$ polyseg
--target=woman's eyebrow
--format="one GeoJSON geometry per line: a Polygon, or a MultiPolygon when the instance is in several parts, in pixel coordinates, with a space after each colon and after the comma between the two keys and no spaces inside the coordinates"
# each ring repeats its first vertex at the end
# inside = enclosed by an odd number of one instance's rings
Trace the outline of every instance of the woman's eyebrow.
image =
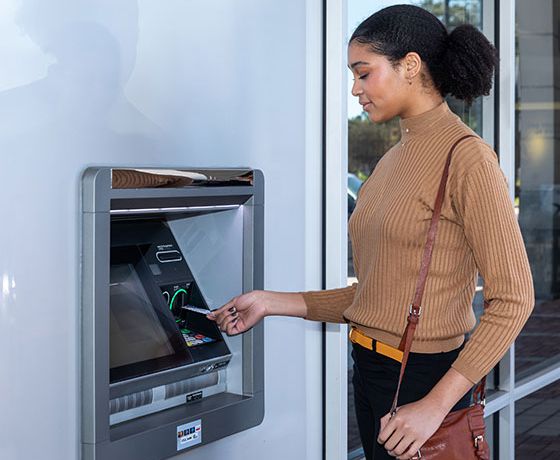
{"type": "Polygon", "coordinates": [[[369,63],[365,61],[357,61],[348,66],[351,70],[355,68],[356,66],[363,65],[369,65],[369,63]]]}

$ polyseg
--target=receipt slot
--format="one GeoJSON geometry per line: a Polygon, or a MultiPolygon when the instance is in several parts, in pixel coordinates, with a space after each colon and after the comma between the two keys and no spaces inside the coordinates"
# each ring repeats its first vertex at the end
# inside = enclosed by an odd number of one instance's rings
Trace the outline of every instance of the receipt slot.
{"type": "Polygon", "coordinates": [[[82,297],[81,329],[82,458],[89,460],[165,459],[259,424],[264,416],[263,360],[263,332],[261,323],[243,335],[228,337],[205,314],[240,293],[263,288],[263,179],[261,171],[236,169],[206,170],[174,170],[90,168],[84,172],[82,183],[82,297]]]}

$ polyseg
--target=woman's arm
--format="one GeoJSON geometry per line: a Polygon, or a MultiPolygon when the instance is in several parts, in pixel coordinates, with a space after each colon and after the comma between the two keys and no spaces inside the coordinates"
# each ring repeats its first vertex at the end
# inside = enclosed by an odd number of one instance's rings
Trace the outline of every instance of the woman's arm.
{"type": "Polygon", "coordinates": [[[311,320],[330,322],[344,322],[343,313],[350,305],[354,299],[357,283],[349,287],[319,291],[287,293],[270,291],[252,291],[234,298],[224,305],[206,316],[217,323],[221,330],[230,335],[242,333],[248,330],[265,317],[274,315],[300,317],[311,320]]]}
{"type": "Polygon", "coordinates": [[[343,316],[344,311],[348,309],[354,300],[356,294],[358,283],[355,283],[350,286],[342,288],[306,292],[302,293],[303,298],[307,307],[307,312],[305,318],[309,320],[336,323],[342,323],[346,322],[343,316]]]}
{"type": "Polygon", "coordinates": [[[484,297],[488,303],[485,307],[479,323],[452,366],[456,370],[468,379],[474,384],[490,371],[504,355],[516,338],[529,317],[534,306],[534,292],[531,271],[524,243],[515,212],[509,196],[507,182],[494,153],[487,145],[489,158],[483,161],[469,172],[459,185],[456,202],[458,212],[463,222],[463,230],[480,274],[484,280],[484,297]]]}

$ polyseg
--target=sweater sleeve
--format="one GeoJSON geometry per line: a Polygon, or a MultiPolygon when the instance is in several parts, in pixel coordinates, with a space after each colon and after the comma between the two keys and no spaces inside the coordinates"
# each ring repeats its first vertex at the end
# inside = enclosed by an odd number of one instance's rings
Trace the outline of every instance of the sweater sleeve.
{"type": "Polygon", "coordinates": [[[302,292],[307,308],[307,312],[306,319],[310,320],[327,322],[342,323],[346,322],[343,316],[343,312],[352,304],[358,284],[356,282],[349,287],[317,291],[302,292]]]}
{"type": "Polygon", "coordinates": [[[451,366],[475,384],[487,374],[505,354],[525,324],[534,306],[534,290],[530,267],[519,225],[508,192],[506,179],[493,152],[489,148],[492,158],[486,157],[465,174],[458,185],[458,191],[455,199],[457,210],[461,218],[465,235],[474,255],[475,262],[484,281],[484,298],[489,303],[481,317],[480,322],[453,364],[451,366]]]}

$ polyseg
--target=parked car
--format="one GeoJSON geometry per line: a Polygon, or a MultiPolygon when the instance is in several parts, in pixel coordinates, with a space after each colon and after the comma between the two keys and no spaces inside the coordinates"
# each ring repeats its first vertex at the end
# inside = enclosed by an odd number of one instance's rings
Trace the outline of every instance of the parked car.
{"type": "MultiPolygon", "coordinates": [[[[355,174],[348,173],[347,196],[348,194],[348,219],[355,208],[359,190],[362,185],[363,181],[358,178],[355,174]]],[[[348,275],[350,283],[355,281],[355,275],[353,263],[353,258],[352,247],[351,242],[348,236],[348,275]]]]}
{"type": "Polygon", "coordinates": [[[348,219],[355,208],[358,192],[363,182],[363,181],[359,179],[356,175],[352,173],[348,173],[348,184],[347,188],[348,198],[348,219]]]}

